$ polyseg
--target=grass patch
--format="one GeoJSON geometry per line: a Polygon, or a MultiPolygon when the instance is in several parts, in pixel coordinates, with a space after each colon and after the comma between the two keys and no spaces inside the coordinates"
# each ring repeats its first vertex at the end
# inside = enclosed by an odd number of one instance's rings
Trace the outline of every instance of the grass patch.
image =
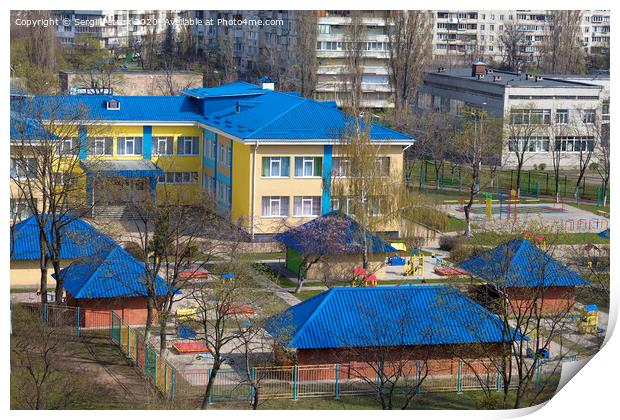
{"type": "MultiPolygon", "coordinates": [[[[555,245],[589,244],[609,244],[609,240],[601,237],[596,233],[575,233],[571,232],[567,233],[551,234],[540,233],[546,237],[549,242],[555,245]]],[[[523,237],[519,234],[506,234],[491,232],[475,232],[474,237],[464,239],[464,243],[469,245],[490,246],[496,246],[509,240],[523,237]]]]}
{"type": "MultiPolygon", "coordinates": [[[[460,394],[456,393],[424,393],[414,398],[408,408],[412,410],[451,410],[488,409],[503,409],[502,393],[492,393],[489,399],[482,391],[465,391],[460,394]]],[[[333,398],[302,398],[296,401],[289,399],[277,399],[267,400],[260,403],[259,409],[272,410],[380,410],[382,404],[373,396],[342,396],[337,400],[333,398]]],[[[549,385],[538,395],[533,395],[526,398],[523,405],[535,405],[550,400],[557,386],[549,385]]],[[[225,409],[251,409],[247,402],[214,403],[214,408],[225,409]]],[[[514,402],[514,392],[511,391],[508,396],[505,408],[510,408],[514,402]]],[[[394,398],[394,409],[400,409],[402,402],[402,398],[394,398]]]]}
{"type": "Polygon", "coordinates": [[[300,292],[296,293],[292,293],[292,295],[303,301],[315,296],[325,291],[326,290],[303,290],[303,288],[300,292]]]}
{"type": "Polygon", "coordinates": [[[268,265],[264,263],[255,263],[254,268],[271,281],[281,287],[285,288],[289,288],[296,287],[297,284],[289,278],[279,273],[273,269],[268,265]]]}

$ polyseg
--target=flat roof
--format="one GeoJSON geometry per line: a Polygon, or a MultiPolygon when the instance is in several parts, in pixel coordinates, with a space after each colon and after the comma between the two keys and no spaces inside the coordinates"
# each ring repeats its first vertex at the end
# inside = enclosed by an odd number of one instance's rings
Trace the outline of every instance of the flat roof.
{"type": "Polygon", "coordinates": [[[451,78],[456,78],[465,80],[469,80],[492,85],[498,85],[510,87],[597,87],[599,86],[581,82],[566,79],[567,75],[542,75],[542,80],[536,80],[535,77],[528,80],[525,73],[520,74],[511,72],[493,69],[493,73],[487,73],[483,79],[478,79],[477,76],[472,76],[472,71],[471,67],[459,67],[446,70],[440,73],[436,71],[428,71],[427,74],[440,77],[451,78]],[[494,76],[501,76],[500,80],[494,82],[494,76]]]}

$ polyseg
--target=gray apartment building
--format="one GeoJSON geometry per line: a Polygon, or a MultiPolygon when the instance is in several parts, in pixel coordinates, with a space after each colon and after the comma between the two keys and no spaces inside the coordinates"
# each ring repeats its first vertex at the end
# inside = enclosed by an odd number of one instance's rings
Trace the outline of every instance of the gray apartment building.
{"type": "Polygon", "coordinates": [[[417,95],[415,106],[420,109],[431,109],[456,115],[464,107],[472,107],[485,111],[489,116],[504,119],[504,145],[501,158],[504,166],[511,167],[517,164],[515,151],[525,149],[525,167],[530,168],[544,163],[549,169],[553,164],[553,150],[561,151],[560,165],[564,168],[578,167],[580,154],[595,150],[601,131],[601,125],[608,114],[603,115],[603,86],[574,80],[564,77],[516,73],[494,70],[481,63],[476,63],[471,66],[448,69],[442,67],[426,73],[417,95]],[[523,125],[530,125],[531,130],[518,130],[523,125]],[[524,135],[528,138],[518,138],[524,135]]]}

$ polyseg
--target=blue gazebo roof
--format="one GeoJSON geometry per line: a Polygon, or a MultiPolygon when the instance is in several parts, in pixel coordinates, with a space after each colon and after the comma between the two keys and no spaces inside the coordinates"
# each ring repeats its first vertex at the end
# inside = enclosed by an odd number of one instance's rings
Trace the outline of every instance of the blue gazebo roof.
{"type": "Polygon", "coordinates": [[[300,349],[432,345],[449,345],[475,343],[496,343],[510,341],[517,332],[513,330],[507,331],[498,317],[454,288],[436,285],[432,286],[396,286],[365,288],[336,287],[298,304],[267,320],[265,329],[279,342],[286,347],[300,349]]]}
{"type": "Polygon", "coordinates": [[[526,239],[515,239],[502,244],[492,250],[473,257],[463,262],[459,266],[470,273],[500,287],[539,287],[562,286],[578,286],[590,284],[585,280],[526,239]]]}
{"type": "MultiPolygon", "coordinates": [[[[147,280],[145,265],[120,246],[113,244],[86,258],[76,261],[61,271],[65,289],[75,298],[106,298],[125,297],[148,296],[148,290],[146,286],[147,280]]],[[[161,277],[157,276],[156,291],[158,296],[164,295],[169,291],[169,286],[161,277]]]]}
{"type": "MultiPolygon", "coordinates": [[[[359,253],[362,245],[362,229],[358,222],[349,216],[339,212],[334,211],[303,224],[288,231],[274,236],[275,240],[300,253],[331,255],[338,255],[359,253]]],[[[374,253],[386,253],[398,251],[379,237],[366,230],[365,233],[367,242],[370,246],[370,251],[374,253]]]]}
{"type": "Polygon", "coordinates": [[[606,239],[610,239],[610,229],[608,228],[603,231],[597,234],[601,237],[606,239]]]}
{"type": "MultiPolygon", "coordinates": [[[[103,234],[88,223],[80,219],[67,214],[59,218],[61,237],[60,259],[77,259],[91,255],[102,248],[115,243],[111,238],[103,234]]],[[[33,215],[14,226],[10,246],[12,260],[36,260],[40,259],[39,228],[35,215],[33,215]]],[[[46,221],[45,229],[48,239],[52,238],[51,219],[44,214],[39,216],[46,221]]]]}

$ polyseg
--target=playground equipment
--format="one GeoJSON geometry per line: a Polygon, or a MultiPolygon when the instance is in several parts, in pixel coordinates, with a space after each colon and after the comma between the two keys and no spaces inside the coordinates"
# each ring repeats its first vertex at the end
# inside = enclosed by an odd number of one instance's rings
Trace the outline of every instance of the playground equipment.
{"type": "Polygon", "coordinates": [[[420,254],[411,255],[408,259],[404,266],[403,271],[403,276],[407,276],[424,275],[424,255],[420,253],[420,254]]]}
{"type": "Polygon", "coordinates": [[[177,334],[180,338],[185,339],[195,339],[196,337],[196,333],[193,328],[189,325],[184,325],[177,326],[177,334]]]}
{"type": "Polygon", "coordinates": [[[522,232],[522,237],[532,242],[540,248],[544,250],[548,249],[547,248],[547,245],[545,236],[535,234],[529,231],[526,231],[522,232]]]}
{"type": "Polygon", "coordinates": [[[196,310],[195,306],[191,308],[180,308],[175,311],[176,319],[179,322],[191,321],[195,321],[198,319],[196,310]]]}
{"type": "Polygon", "coordinates": [[[177,341],[172,344],[173,349],[177,351],[179,354],[202,353],[206,353],[210,351],[204,342],[198,341],[177,341]]]}
{"type": "Polygon", "coordinates": [[[527,357],[533,358],[535,357],[544,359],[548,359],[551,357],[549,340],[545,340],[544,336],[537,337],[535,332],[533,330],[530,334],[530,337],[526,337],[526,353],[527,357]],[[533,349],[530,343],[532,342],[532,338],[535,344],[536,342],[538,345],[534,344],[533,349]],[[535,355],[534,349],[538,348],[535,355]]]}
{"type": "Polygon", "coordinates": [[[368,273],[364,268],[360,267],[356,267],[354,270],[353,277],[351,284],[352,287],[360,286],[369,287],[377,287],[377,279],[376,275],[368,273]]]}
{"type": "Polygon", "coordinates": [[[392,256],[389,256],[387,260],[387,264],[391,266],[404,266],[406,262],[406,258],[396,255],[392,256]]]}
{"type": "Polygon", "coordinates": [[[583,309],[579,311],[581,315],[578,325],[580,329],[583,334],[594,334],[598,332],[599,311],[597,305],[589,304],[590,305],[585,305],[583,309]]]}
{"type": "Polygon", "coordinates": [[[486,216],[488,221],[492,221],[492,194],[486,193],[485,194],[485,206],[486,204],[485,210],[486,216]]]}

